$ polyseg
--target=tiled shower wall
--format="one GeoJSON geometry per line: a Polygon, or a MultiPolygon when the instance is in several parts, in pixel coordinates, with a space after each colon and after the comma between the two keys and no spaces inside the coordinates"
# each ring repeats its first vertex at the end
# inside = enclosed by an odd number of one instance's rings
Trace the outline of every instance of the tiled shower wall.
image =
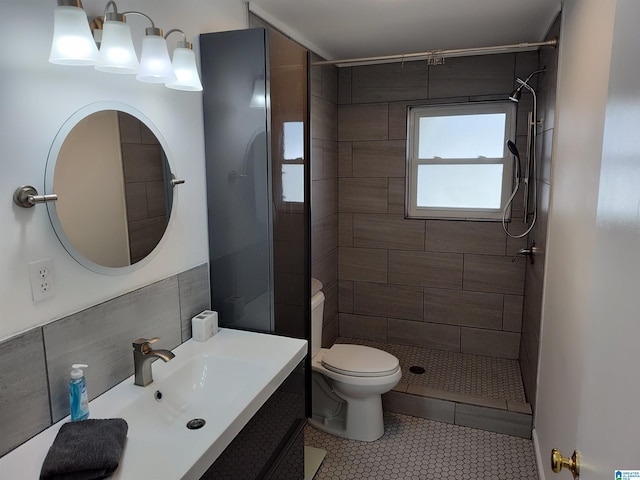
{"type": "MultiPolygon", "coordinates": [[[[485,101],[506,100],[514,87],[516,77],[524,78],[538,67],[538,52],[525,52],[447,59],[444,65],[427,66],[424,61],[339,68],[338,111],[338,222],[339,335],[344,336],[515,359],[519,356],[526,258],[514,255],[527,241],[508,238],[499,222],[404,219],[406,120],[407,106],[485,101]]],[[[527,113],[531,108],[531,95],[524,95],[518,107],[516,142],[521,152],[526,151],[527,113]]],[[[511,229],[519,233],[524,231],[521,194],[515,201],[511,229]]]]}
{"type": "Polygon", "coordinates": [[[69,414],[68,383],[70,368],[72,363],[85,363],[90,366],[86,371],[87,385],[90,401],[133,374],[132,341],[138,338],[160,337],[157,347],[172,349],[191,337],[190,321],[193,316],[209,307],[208,265],[204,264],[43,326],[28,331],[0,343],[0,423],[2,430],[0,437],[0,457],[69,414]]]}
{"type": "Polygon", "coordinates": [[[167,206],[165,196],[165,183],[163,168],[164,161],[162,148],[158,140],[150,129],[140,120],[123,112],[118,112],[119,129],[121,142],[127,213],[127,225],[131,262],[135,263],[146,257],[158,244],[163,237],[167,224],[167,206]]]}
{"type": "MultiPolygon", "coordinates": [[[[537,155],[539,160],[537,182],[539,192],[537,201],[538,215],[535,227],[529,237],[529,246],[534,241],[538,250],[533,264],[527,263],[525,278],[525,292],[519,360],[525,391],[529,401],[535,409],[537,385],[536,386],[540,334],[541,312],[548,217],[551,183],[552,143],[553,143],[555,102],[557,77],[558,49],[543,49],[540,54],[540,68],[545,68],[545,73],[538,77],[538,118],[542,120],[542,126],[538,128],[537,155]]],[[[545,39],[560,38],[560,18],[558,16],[545,39]]]]}
{"type": "MultiPolygon", "coordinates": [[[[310,91],[311,99],[311,196],[312,276],[322,281],[325,298],[323,325],[323,347],[332,345],[338,334],[338,275],[337,271],[338,259],[337,167],[338,163],[337,122],[337,68],[333,66],[312,66],[310,73],[311,87],[310,91]]],[[[318,56],[312,54],[311,62],[321,60],[318,56]]]]}

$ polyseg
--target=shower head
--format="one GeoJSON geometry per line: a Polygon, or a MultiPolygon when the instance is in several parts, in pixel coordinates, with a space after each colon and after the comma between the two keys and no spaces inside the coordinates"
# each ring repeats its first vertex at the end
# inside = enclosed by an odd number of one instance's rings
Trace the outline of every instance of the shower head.
{"type": "Polygon", "coordinates": [[[518,149],[514,142],[510,140],[507,141],[507,146],[510,152],[514,157],[514,174],[516,185],[520,182],[520,157],[518,149]]]}
{"type": "Polygon", "coordinates": [[[513,141],[509,140],[507,142],[507,146],[512,155],[513,155],[519,159],[520,157],[517,147],[513,141]]]}
{"type": "Polygon", "coordinates": [[[508,98],[512,101],[518,103],[520,99],[523,86],[524,85],[521,85],[515,89],[510,95],[508,98]]]}
{"type": "Polygon", "coordinates": [[[533,72],[524,80],[517,78],[516,81],[519,85],[510,95],[508,98],[512,101],[518,103],[521,97],[522,89],[526,87],[529,90],[533,90],[531,86],[528,83],[531,78],[537,74],[542,73],[546,70],[544,69],[537,70],[533,72]]]}

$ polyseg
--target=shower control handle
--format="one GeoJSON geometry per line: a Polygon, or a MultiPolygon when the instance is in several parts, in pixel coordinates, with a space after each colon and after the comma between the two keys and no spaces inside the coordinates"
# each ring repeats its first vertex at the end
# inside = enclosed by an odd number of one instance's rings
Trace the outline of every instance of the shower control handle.
{"type": "Polygon", "coordinates": [[[531,264],[535,264],[534,263],[535,256],[538,251],[537,247],[535,246],[535,242],[532,242],[532,244],[530,248],[521,248],[517,253],[512,259],[512,262],[515,262],[519,255],[521,255],[529,257],[531,264]]]}

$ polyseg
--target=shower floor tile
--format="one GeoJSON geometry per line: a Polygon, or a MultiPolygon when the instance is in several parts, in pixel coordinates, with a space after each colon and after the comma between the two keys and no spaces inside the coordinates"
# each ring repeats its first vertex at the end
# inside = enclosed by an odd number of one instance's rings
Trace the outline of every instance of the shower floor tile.
{"type": "Polygon", "coordinates": [[[335,343],[350,343],[370,346],[389,352],[398,358],[403,372],[401,383],[409,385],[415,385],[473,396],[506,400],[516,402],[526,402],[519,364],[518,360],[499,358],[417,347],[379,342],[345,337],[339,337],[335,343]],[[409,371],[411,366],[419,366],[425,369],[425,374],[416,374],[409,371]]]}
{"type": "Polygon", "coordinates": [[[304,433],[306,445],[326,450],[327,454],[314,480],[434,480],[447,478],[485,480],[538,480],[533,441],[522,438],[393,413],[384,412],[385,432],[382,438],[374,442],[363,442],[336,437],[307,426],[304,433]]]}

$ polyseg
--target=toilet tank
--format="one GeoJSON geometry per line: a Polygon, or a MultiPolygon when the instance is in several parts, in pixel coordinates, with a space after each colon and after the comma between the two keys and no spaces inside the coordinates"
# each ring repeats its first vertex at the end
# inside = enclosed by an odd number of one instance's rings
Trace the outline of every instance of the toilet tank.
{"type": "Polygon", "coordinates": [[[311,301],[311,353],[313,359],[320,350],[322,342],[322,337],[323,315],[325,297],[322,291],[319,291],[313,295],[311,301]]]}

